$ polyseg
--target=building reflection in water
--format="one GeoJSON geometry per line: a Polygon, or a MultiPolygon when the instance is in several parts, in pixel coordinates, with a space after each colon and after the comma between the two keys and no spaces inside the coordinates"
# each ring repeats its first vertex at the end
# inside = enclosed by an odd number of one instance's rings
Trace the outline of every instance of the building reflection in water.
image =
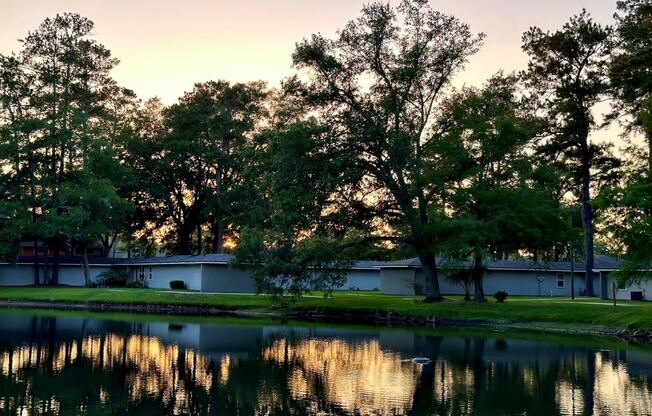
{"type": "Polygon", "coordinates": [[[421,414],[454,415],[489,414],[566,415],[652,415],[651,385],[652,353],[620,345],[606,349],[559,345],[549,342],[473,336],[424,336],[409,332],[377,331],[330,328],[295,328],[256,325],[136,323],[24,316],[17,313],[0,319],[0,415],[104,413],[123,414],[421,414]],[[427,356],[435,360],[431,365],[417,366],[409,360],[415,356],[427,356]]]}

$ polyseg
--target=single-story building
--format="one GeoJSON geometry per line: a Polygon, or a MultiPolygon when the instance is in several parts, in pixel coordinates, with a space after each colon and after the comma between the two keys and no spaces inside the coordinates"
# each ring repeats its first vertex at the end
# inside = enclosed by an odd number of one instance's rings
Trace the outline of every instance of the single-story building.
{"type": "MultiPolygon", "coordinates": [[[[570,296],[573,285],[576,296],[584,295],[586,291],[584,264],[576,263],[573,271],[574,281],[571,285],[571,270],[572,266],[570,262],[535,262],[528,260],[500,260],[487,263],[483,284],[485,293],[490,295],[498,291],[505,291],[512,295],[537,296],[570,296]]],[[[419,292],[425,285],[423,268],[418,258],[387,262],[379,266],[381,271],[381,292],[389,294],[412,295],[419,292]]],[[[608,256],[597,256],[594,263],[594,272],[593,285],[596,295],[610,299],[613,295],[611,280],[608,275],[620,266],[621,261],[608,256]]],[[[470,261],[457,262],[453,265],[442,259],[438,259],[440,289],[442,294],[455,294],[460,295],[464,293],[462,285],[447,278],[452,269],[471,266],[470,261]]],[[[646,299],[647,283],[640,286],[621,288],[616,292],[619,299],[646,299]]],[[[648,292],[652,295],[652,281],[648,292]]]]}
{"type": "MultiPolygon", "coordinates": [[[[250,271],[229,267],[232,256],[228,254],[162,256],[145,258],[115,258],[89,257],[91,280],[96,280],[100,274],[113,270],[127,270],[132,280],[141,281],[151,288],[169,289],[171,280],[184,280],[187,289],[210,292],[233,293],[254,293],[256,288],[250,271]]],[[[485,293],[490,295],[502,289],[512,295],[545,296],[570,296],[572,285],[577,296],[583,295],[586,289],[583,264],[579,263],[574,266],[574,285],[571,284],[571,264],[567,262],[534,262],[526,260],[502,260],[488,262],[483,282],[485,293]]],[[[346,281],[338,290],[378,290],[385,294],[408,295],[420,294],[424,285],[424,274],[418,258],[387,262],[373,261],[357,261],[350,264],[346,272],[346,281]]],[[[41,284],[51,280],[55,268],[57,276],[53,280],[56,284],[79,286],[85,284],[79,257],[57,257],[58,267],[54,268],[52,263],[55,259],[49,257],[47,266],[41,256],[37,268],[34,256],[21,256],[16,263],[0,262],[0,286],[15,286],[41,284]]],[[[612,282],[608,275],[620,266],[621,261],[607,256],[596,256],[594,268],[594,289],[597,295],[607,299],[613,297],[612,282]]],[[[453,267],[447,261],[439,260],[439,281],[442,295],[459,295],[465,292],[459,283],[450,280],[446,277],[456,267],[470,267],[470,261],[459,262],[453,267]]],[[[652,282],[644,282],[639,285],[619,288],[616,294],[618,299],[652,300],[652,282]]]]}
{"type": "MultiPolygon", "coordinates": [[[[228,254],[206,254],[197,255],[158,256],[146,258],[117,258],[89,257],[89,264],[92,282],[96,280],[100,274],[113,270],[126,270],[134,281],[139,281],[151,288],[170,288],[170,280],[183,280],[188,289],[209,292],[236,293],[252,293],[256,290],[254,281],[249,271],[234,268],[229,266],[232,256],[228,254]]],[[[0,286],[21,286],[41,284],[51,281],[61,285],[84,286],[84,277],[79,257],[65,256],[47,259],[49,264],[45,265],[45,257],[40,257],[36,266],[34,256],[20,256],[15,264],[0,261],[0,286]],[[57,268],[52,266],[56,260],[57,268]],[[57,276],[53,276],[55,269],[57,276]]],[[[339,290],[380,290],[380,266],[383,262],[367,261],[357,261],[350,264],[346,273],[346,280],[339,290]]]]}

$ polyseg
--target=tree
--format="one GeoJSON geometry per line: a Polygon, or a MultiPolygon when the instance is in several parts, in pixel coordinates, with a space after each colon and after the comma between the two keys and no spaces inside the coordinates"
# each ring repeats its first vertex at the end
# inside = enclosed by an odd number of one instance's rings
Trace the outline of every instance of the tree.
{"type": "Polygon", "coordinates": [[[565,230],[559,202],[554,199],[548,179],[547,168],[534,164],[527,151],[540,129],[541,122],[529,112],[527,102],[517,97],[517,78],[500,74],[490,79],[482,89],[466,88],[452,96],[445,104],[439,123],[441,127],[432,143],[433,153],[439,155],[454,182],[449,187],[450,196],[445,200],[450,214],[451,227],[458,231],[448,241],[453,255],[473,259],[470,273],[475,291],[475,301],[485,302],[483,282],[487,261],[495,257],[497,253],[539,249],[552,246],[565,230]]]}
{"type": "Polygon", "coordinates": [[[447,278],[451,283],[456,284],[461,286],[464,292],[464,301],[471,301],[471,291],[473,287],[474,283],[474,277],[471,268],[465,267],[462,265],[453,264],[453,268],[449,269],[447,274],[447,278]]]}
{"type": "MultiPolygon", "coordinates": [[[[107,105],[119,89],[108,73],[118,63],[106,48],[92,39],[93,22],[77,14],[65,13],[46,20],[22,40],[22,50],[16,55],[0,58],[0,158],[3,172],[7,174],[7,199],[12,205],[10,220],[22,222],[21,226],[15,225],[11,228],[21,230],[19,240],[32,240],[52,249],[57,257],[60,251],[70,245],[72,236],[68,234],[68,213],[76,208],[63,202],[62,190],[85,186],[91,181],[102,181],[121,165],[111,150],[111,115],[107,105]],[[24,223],[26,216],[31,219],[24,223]]],[[[51,284],[56,282],[57,271],[55,258],[51,284]]],[[[35,264],[35,281],[38,282],[38,265],[35,264]]],[[[45,277],[49,278],[47,256],[45,277]]]]}
{"type": "Polygon", "coordinates": [[[602,203],[610,210],[607,229],[622,245],[625,260],[619,274],[623,281],[630,283],[652,277],[649,271],[652,259],[652,46],[649,41],[652,36],[652,3],[648,0],[625,0],[617,2],[618,12],[615,17],[617,21],[618,46],[611,63],[609,75],[614,88],[617,106],[614,115],[626,117],[625,124],[626,132],[642,134],[646,146],[639,146],[634,142],[630,142],[626,154],[630,157],[623,183],[606,191],[602,203]]]}
{"type": "Polygon", "coordinates": [[[231,233],[235,216],[244,208],[239,204],[241,188],[241,171],[248,162],[243,159],[254,132],[264,115],[264,100],[267,93],[264,83],[258,82],[232,85],[224,81],[197,83],[193,90],[181,97],[178,103],[160,110],[160,119],[152,123],[144,123],[142,133],[151,145],[135,149],[142,161],[136,163],[142,166],[148,181],[142,184],[153,213],[152,218],[159,228],[168,228],[167,239],[170,251],[183,254],[204,253],[204,229],[208,228],[213,235],[210,252],[222,252],[225,232],[231,233]]]}
{"type": "Polygon", "coordinates": [[[263,130],[255,139],[255,146],[247,159],[256,161],[243,172],[250,189],[255,191],[249,206],[249,214],[236,248],[236,266],[253,269],[259,292],[282,296],[286,290],[294,299],[306,292],[317,290],[327,294],[344,283],[342,234],[338,232],[341,225],[340,214],[333,209],[336,192],[344,179],[345,156],[332,136],[332,131],[309,116],[303,103],[293,101],[293,97],[286,92],[279,95],[272,104],[274,108],[271,126],[263,130]]]}
{"type": "Polygon", "coordinates": [[[130,212],[133,206],[118,195],[112,183],[105,179],[97,180],[91,177],[81,178],[78,183],[84,182],[83,186],[66,183],[60,191],[61,198],[60,213],[56,216],[59,223],[58,227],[70,239],[73,246],[81,250],[81,264],[84,276],[85,286],[89,287],[91,283],[90,278],[90,270],[87,253],[88,248],[113,230],[117,229],[124,223],[124,219],[130,212]]]}
{"type": "Polygon", "coordinates": [[[529,87],[542,99],[545,116],[550,124],[550,137],[539,146],[538,152],[547,157],[549,161],[560,161],[572,179],[573,191],[581,206],[586,255],[585,270],[587,296],[594,296],[593,281],[594,251],[594,208],[591,200],[592,180],[597,171],[607,174],[618,165],[618,161],[606,155],[610,146],[592,143],[589,139],[590,132],[596,129],[596,123],[592,113],[593,106],[607,96],[610,87],[607,76],[610,52],[613,46],[612,29],[595,23],[585,10],[555,32],[543,32],[540,28],[533,27],[523,35],[523,49],[529,56],[528,70],[526,74],[529,87]]]}
{"type": "Polygon", "coordinates": [[[346,168],[350,185],[341,200],[365,213],[364,218],[375,217],[378,223],[371,238],[409,245],[419,257],[426,275],[425,294],[428,301],[441,299],[436,261],[437,245],[436,231],[443,212],[439,197],[442,190],[438,178],[429,177],[427,148],[431,122],[453,76],[462,69],[468,57],[477,51],[483,38],[483,34],[473,35],[468,26],[453,17],[432,10],[424,0],[405,0],[396,8],[388,4],[372,3],[363,7],[361,17],[348,23],[333,40],[317,35],[298,44],[293,56],[295,66],[308,72],[309,80],[302,90],[307,101],[319,114],[321,123],[333,126],[334,134],[351,157],[351,163],[346,168]]]}

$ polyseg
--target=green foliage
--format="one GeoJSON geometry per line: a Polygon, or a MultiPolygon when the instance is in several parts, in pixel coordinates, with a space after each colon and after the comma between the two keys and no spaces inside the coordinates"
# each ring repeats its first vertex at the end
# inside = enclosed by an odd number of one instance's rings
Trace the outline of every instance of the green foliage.
{"type": "Polygon", "coordinates": [[[117,63],[108,50],[92,39],[93,22],[77,14],[65,13],[46,20],[23,40],[21,53],[7,57],[0,56],[0,156],[3,200],[10,201],[10,211],[3,229],[10,230],[10,241],[25,240],[41,241],[57,250],[69,248],[85,250],[79,244],[85,247],[120,231],[125,212],[129,211],[128,204],[117,195],[114,184],[126,176],[112,145],[116,132],[121,130],[118,97],[132,97],[133,93],[116,86],[108,73],[117,63]]]}
{"type": "Polygon", "coordinates": [[[607,237],[618,242],[621,254],[626,258],[621,268],[615,275],[624,283],[633,283],[652,278],[652,194],[652,47],[649,40],[652,35],[652,3],[647,0],[625,0],[618,2],[617,24],[618,46],[612,59],[609,73],[617,100],[613,116],[626,116],[628,130],[642,133],[646,146],[639,146],[632,142],[626,151],[629,157],[623,181],[619,184],[604,191],[599,202],[605,210],[604,219],[607,237]]]}
{"type": "Polygon", "coordinates": [[[253,209],[249,218],[249,226],[242,229],[236,251],[235,266],[253,269],[259,292],[282,296],[285,292],[294,297],[313,290],[321,291],[326,294],[345,283],[342,265],[341,242],[335,237],[338,225],[336,211],[332,219],[325,213],[332,201],[332,195],[341,182],[342,172],[338,153],[333,151],[333,145],[328,130],[309,119],[303,120],[300,108],[293,122],[286,124],[287,120],[262,133],[257,139],[259,146],[255,158],[258,162],[246,174],[250,181],[255,181],[260,197],[257,209],[253,209]]]}
{"type": "Polygon", "coordinates": [[[497,291],[494,295],[494,297],[498,303],[504,303],[507,297],[508,297],[508,293],[504,291],[497,291]]]}
{"type": "Polygon", "coordinates": [[[572,17],[561,29],[554,32],[543,32],[540,28],[533,27],[523,35],[523,49],[529,56],[528,70],[525,74],[528,86],[540,102],[548,127],[547,137],[540,142],[536,152],[544,162],[557,167],[564,177],[566,186],[559,189],[559,198],[570,192],[581,205],[586,258],[584,271],[587,278],[587,294],[593,296],[594,235],[595,229],[594,221],[595,207],[592,203],[591,192],[599,191],[601,187],[616,180],[620,161],[611,155],[611,144],[592,143],[589,139],[590,132],[598,127],[593,116],[593,106],[607,97],[610,89],[608,77],[610,54],[614,46],[613,29],[596,24],[584,9],[580,14],[572,17]]]}
{"type": "Polygon", "coordinates": [[[467,267],[457,266],[457,268],[454,264],[452,269],[450,266],[447,269],[447,279],[454,284],[460,285],[464,291],[464,300],[467,301],[471,300],[471,290],[473,286],[473,276],[472,269],[467,267]]]}
{"type": "Polygon", "coordinates": [[[171,280],[169,283],[170,289],[175,290],[184,290],[186,289],[186,285],[184,281],[180,280],[171,280]]]}
{"type": "Polygon", "coordinates": [[[649,109],[646,113],[643,108],[649,105],[650,93],[652,89],[652,46],[649,41],[652,36],[652,3],[648,0],[622,0],[617,2],[618,13],[616,14],[618,41],[618,46],[611,61],[609,76],[618,98],[619,112],[631,115],[632,127],[643,127],[643,131],[652,131],[645,128],[645,114],[650,114],[649,109]]]}
{"type": "Polygon", "coordinates": [[[646,278],[651,258],[652,85],[650,43],[652,6],[649,0],[619,0],[616,30],[596,24],[585,10],[551,33],[534,27],[523,35],[523,48],[530,60],[522,77],[497,74],[481,88],[452,89],[451,82],[485,39],[452,16],[435,11],[424,0],[404,0],[397,4],[375,2],[364,6],[361,15],[330,38],[317,34],[298,43],[291,59],[300,73],[284,82],[280,90],[268,89],[262,82],[234,83],[215,81],[199,83],[169,107],[154,99],[141,103],[133,92],[119,86],[109,75],[118,62],[93,36],[93,22],[70,12],[48,19],[23,39],[19,53],[0,57],[0,256],[10,260],[18,254],[20,241],[33,240],[52,248],[81,254],[87,281],[89,274],[86,251],[100,242],[106,255],[119,238],[131,255],[153,255],[160,249],[183,254],[236,250],[235,266],[254,269],[260,292],[297,297],[309,290],[329,291],[343,283],[342,267],[351,259],[419,256],[426,274],[423,292],[429,300],[439,299],[437,256],[472,259],[472,268],[451,276],[483,300],[482,277],[486,260],[507,253],[526,253],[546,259],[579,252],[578,227],[583,229],[588,274],[592,267],[594,229],[599,229],[611,249],[628,255],[620,275],[627,280],[646,278]],[[592,143],[588,136],[600,127],[593,118],[595,104],[612,95],[617,101],[610,119],[623,116],[629,131],[644,133],[648,149],[630,144],[626,166],[611,155],[612,145],[592,143]]]}
{"type": "Polygon", "coordinates": [[[554,245],[567,228],[559,202],[554,197],[552,189],[554,183],[533,160],[527,150],[541,128],[540,120],[530,114],[527,103],[517,97],[517,79],[499,74],[488,81],[482,89],[466,88],[450,97],[446,102],[437,133],[431,141],[432,152],[441,163],[438,169],[451,179],[447,192],[446,203],[450,213],[449,226],[455,232],[449,234],[444,245],[447,254],[453,258],[473,258],[475,264],[467,277],[473,281],[477,300],[484,300],[482,285],[483,263],[497,252],[534,251],[554,245]]]}
{"type": "Polygon", "coordinates": [[[146,286],[137,282],[129,282],[129,274],[127,270],[119,269],[113,269],[115,270],[106,271],[99,274],[95,282],[95,287],[105,288],[118,288],[133,287],[131,288],[140,287],[146,287],[146,286]]]}
{"type": "Polygon", "coordinates": [[[405,0],[397,7],[382,3],[374,3],[364,6],[360,18],[350,22],[331,40],[317,34],[298,44],[293,55],[294,65],[309,74],[309,82],[296,88],[318,112],[325,124],[333,127],[337,141],[349,159],[346,169],[349,184],[341,190],[338,206],[353,208],[359,228],[371,229],[370,224],[375,224],[373,237],[396,244],[405,244],[421,257],[427,275],[425,292],[430,299],[440,298],[434,255],[437,251],[439,223],[443,213],[441,196],[446,188],[444,179],[433,174],[430,168],[429,141],[431,125],[439,104],[453,76],[462,69],[467,59],[478,50],[484,35],[474,35],[468,27],[453,17],[434,11],[426,2],[405,0]]]}

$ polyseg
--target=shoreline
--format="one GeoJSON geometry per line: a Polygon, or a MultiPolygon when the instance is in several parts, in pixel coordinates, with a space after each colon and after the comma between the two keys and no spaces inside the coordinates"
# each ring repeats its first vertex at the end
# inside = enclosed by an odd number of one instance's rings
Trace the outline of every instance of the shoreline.
{"type": "Polygon", "coordinates": [[[48,309],[73,311],[110,312],[183,316],[222,316],[260,318],[273,318],[283,320],[293,319],[310,322],[324,322],[352,324],[368,324],[380,326],[418,327],[433,328],[440,327],[470,327],[492,329],[504,329],[530,331],[555,334],[567,333],[575,335],[586,335],[616,338],[631,343],[652,343],[652,331],[648,330],[598,326],[591,324],[566,324],[547,322],[517,321],[498,321],[474,319],[449,319],[432,316],[421,316],[377,310],[372,311],[350,310],[334,310],[326,308],[275,309],[263,308],[230,308],[202,305],[146,303],[94,302],[78,302],[31,300],[0,300],[0,307],[22,309],[48,309]]]}

